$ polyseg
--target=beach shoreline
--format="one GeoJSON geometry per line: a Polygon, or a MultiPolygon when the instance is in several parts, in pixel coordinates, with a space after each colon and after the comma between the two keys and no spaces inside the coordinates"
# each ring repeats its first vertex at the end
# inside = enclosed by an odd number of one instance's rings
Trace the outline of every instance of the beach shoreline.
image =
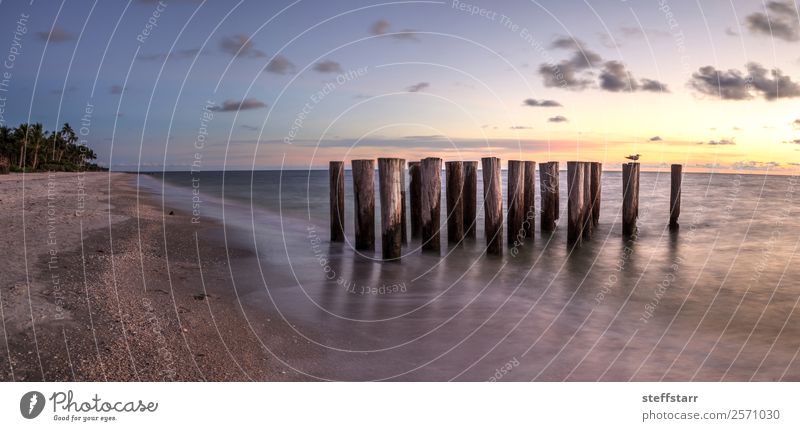
{"type": "Polygon", "coordinates": [[[247,319],[255,312],[237,298],[228,262],[254,260],[253,252],[222,241],[222,225],[211,219],[192,224],[191,215],[162,205],[156,196],[136,187],[135,173],[46,173],[0,176],[0,221],[8,228],[4,240],[8,249],[4,271],[0,275],[0,298],[6,351],[0,354],[0,381],[240,381],[305,380],[310,378],[286,365],[299,358],[308,359],[309,353],[290,325],[274,318],[247,319]]]}

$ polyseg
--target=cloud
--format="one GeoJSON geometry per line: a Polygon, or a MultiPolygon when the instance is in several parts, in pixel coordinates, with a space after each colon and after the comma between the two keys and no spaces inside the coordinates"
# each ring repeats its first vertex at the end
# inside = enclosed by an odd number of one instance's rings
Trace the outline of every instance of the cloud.
{"type": "Polygon", "coordinates": [[[773,100],[782,97],[792,98],[795,97],[800,97],[800,84],[793,82],[789,76],[785,75],[778,69],[773,69],[769,70],[756,63],[752,62],[747,65],[753,87],[758,91],[768,100],[773,100]]]}
{"type": "Polygon", "coordinates": [[[770,1],[766,3],[767,12],[757,12],[747,16],[745,20],[747,26],[751,33],[769,36],[792,42],[800,40],[800,21],[797,8],[792,0],[782,0],[778,1],[770,1]]]}
{"type": "Polygon", "coordinates": [[[295,67],[287,58],[281,55],[276,55],[273,59],[269,61],[264,70],[271,73],[283,75],[294,71],[295,67]]]}
{"type": "Polygon", "coordinates": [[[420,140],[433,140],[446,139],[446,136],[438,134],[434,135],[418,135],[404,136],[403,139],[420,140]]]}
{"type": "Polygon", "coordinates": [[[794,128],[800,128],[800,119],[796,119],[792,124],[794,128]]]}
{"type": "Polygon", "coordinates": [[[241,101],[233,100],[225,100],[221,106],[215,106],[209,109],[214,112],[236,112],[240,111],[257,109],[266,107],[266,104],[256,99],[252,98],[248,98],[241,101]]]}
{"type": "Polygon", "coordinates": [[[170,59],[188,59],[193,58],[198,55],[200,48],[189,48],[187,49],[176,50],[169,53],[140,54],[137,58],[142,61],[164,61],[169,58],[170,59]]]}
{"type": "Polygon", "coordinates": [[[386,35],[395,39],[400,40],[417,41],[419,40],[416,34],[416,31],[412,29],[404,29],[400,31],[390,32],[391,25],[386,19],[381,19],[372,24],[369,31],[370,35],[381,36],[386,35]]]}
{"type": "Polygon", "coordinates": [[[119,85],[112,85],[109,89],[110,94],[117,95],[118,95],[122,94],[125,89],[123,86],[119,85]]]}
{"type": "Polygon", "coordinates": [[[640,82],[640,90],[643,91],[656,92],[671,93],[667,85],[667,84],[660,82],[660,81],[643,78],[640,82]]]}
{"type": "Polygon", "coordinates": [[[240,34],[224,37],[220,41],[220,48],[222,52],[240,58],[262,58],[267,56],[263,52],[255,48],[253,42],[247,36],[240,34]]]}
{"type": "Polygon", "coordinates": [[[331,60],[325,60],[315,64],[312,69],[321,73],[340,73],[344,72],[339,63],[331,60]]]}
{"type": "Polygon", "coordinates": [[[548,122],[559,123],[563,122],[567,122],[569,120],[565,117],[560,115],[558,116],[550,117],[548,120],[548,122]]]}
{"type": "Polygon", "coordinates": [[[515,130],[522,130],[533,129],[532,127],[526,126],[511,126],[510,129],[515,130]]]}
{"type": "Polygon", "coordinates": [[[407,91],[410,92],[418,92],[429,87],[431,85],[427,82],[420,82],[418,83],[407,87],[407,91]]]}
{"type": "Polygon", "coordinates": [[[784,143],[800,145],[800,139],[793,139],[795,140],[784,141],[784,143]]]}
{"type": "Polygon", "coordinates": [[[726,27],[725,32],[726,35],[731,36],[739,36],[739,33],[732,28],[730,27],[726,27]]]}
{"type": "Polygon", "coordinates": [[[77,90],[77,86],[69,86],[65,88],[54,89],[50,91],[50,93],[56,95],[60,95],[68,93],[71,93],[77,90]]]}
{"type": "Polygon", "coordinates": [[[634,91],[638,88],[638,84],[626,70],[624,65],[622,63],[615,61],[609,61],[604,64],[603,72],[600,75],[600,87],[605,90],[613,92],[626,91],[634,91]]]}
{"type": "Polygon", "coordinates": [[[387,33],[390,27],[390,23],[384,19],[380,19],[374,23],[370,28],[370,34],[375,35],[382,35],[387,33]]]}
{"type": "Polygon", "coordinates": [[[561,107],[562,105],[558,102],[554,100],[548,100],[544,99],[540,100],[529,98],[523,101],[523,105],[533,107],[561,107]]]}
{"type": "Polygon", "coordinates": [[[663,139],[659,136],[654,136],[649,139],[650,142],[654,142],[663,141],[663,139]]]}
{"type": "Polygon", "coordinates": [[[558,63],[544,63],[539,65],[538,72],[543,79],[543,84],[547,87],[557,87],[577,91],[594,87],[595,81],[590,69],[602,64],[602,68],[597,85],[602,90],[614,92],[626,91],[630,92],[639,90],[643,91],[668,92],[666,85],[658,81],[649,79],[642,79],[641,87],[631,73],[627,71],[623,63],[616,61],[604,61],[600,55],[586,48],[580,40],[563,37],[558,37],[552,41],[550,47],[554,49],[562,49],[572,51],[569,58],[558,63]]]}
{"type": "Polygon", "coordinates": [[[762,96],[767,100],[774,100],[780,97],[800,97],[800,85],[778,69],[768,70],[759,64],[752,62],[746,65],[748,76],[740,71],[732,69],[725,71],[718,70],[711,66],[702,67],[692,75],[688,85],[703,94],[718,97],[724,100],[745,100],[753,98],[754,94],[762,96]]]}
{"type": "Polygon", "coordinates": [[[732,139],[723,139],[719,140],[712,140],[704,142],[698,142],[698,145],[725,146],[734,145],[736,145],[735,141],[732,139]]]}
{"type": "Polygon", "coordinates": [[[780,163],[772,161],[768,162],[746,161],[736,162],[732,165],[732,169],[739,170],[763,170],[780,167],[782,165],[780,163]]]}
{"type": "Polygon", "coordinates": [[[582,42],[576,39],[565,37],[556,37],[549,46],[553,49],[560,49],[572,51],[569,58],[558,63],[544,63],[539,66],[538,73],[542,76],[545,87],[559,87],[572,90],[583,90],[594,83],[585,73],[587,69],[602,61],[602,57],[598,54],[585,48],[582,42]]]}
{"type": "Polygon", "coordinates": [[[555,49],[581,50],[583,48],[583,44],[580,40],[573,38],[565,36],[558,36],[551,41],[550,48],[555,49]]]}
{"type": "Polygon", "coordinates": [[[240,127],[246,130],[251,131],[258,131],[261,129],[259,128],[260,127],[243,124],[240,127]]]}
{"type": "Polygon", "coordinates": [[[59,27],[55,26],[50,32],[37,32],[36,34],[38,39],[45,42],[52,43],[61,43],[70,41],[76,39],[76,36],[59,27]]]}
{"type": "Polygon", "coordinates": [[[632,26],[622,26],[619,30],[622,36],[628,39],[635,39],[658,38],[666,38],[672,36],[669,32],[662,30],[649,28],[645,28],[632,26]]]}

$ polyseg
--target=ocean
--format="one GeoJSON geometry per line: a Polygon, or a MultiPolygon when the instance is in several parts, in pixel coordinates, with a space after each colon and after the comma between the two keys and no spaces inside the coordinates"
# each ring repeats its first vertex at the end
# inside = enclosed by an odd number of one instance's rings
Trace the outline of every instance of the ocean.
{"type": "MultiPolygon", "coordinates": [[[[139,176],[140,187],[161,197],[166,208],[195,214],[199,223],[218,221],[224,225],[222,240],[254,251],[258,259],[244,263],[231,262],[238,299],[264,312],[246,316],[256,323],[271,315],[294,325],[298,338],[315,350],[314,358],[286,361],[286,365],[316,378],[343,380],[431,380],[576,381],[800,380],[800,281],[800,267],[794,259],[800,237],[800,220],[797,216],[798,177],[736,174],[684,174],[680,230],[668,231],[670,173],[641,172],[638,234],[634,240],[621,236],[621,172],[603,172],[600,222],[592,239],[576,250],[566,246],[566,172],[561,172],[560,224],[554,233],[540,233],[537,213],[535,236],[512,253],[506,248],[502,258],[484,254],[481,178],[479,174],[477,238],[453,247],[447,244],[445,192],[443,187],[440,255],[420,253],[419,239],[411,239],[399,263],[380,261],[380,203],[376,202],[376,253],[354,252],[352,180],[346,170],[346,243],[329,243],[328,172],[322,170],[290,171],[171,172],[139,176]]],[[[262,336],[263,345],[281,359],[279,349],[262,336]]],[[[541,209],[537,177],[537,209],[541,209]]]]}

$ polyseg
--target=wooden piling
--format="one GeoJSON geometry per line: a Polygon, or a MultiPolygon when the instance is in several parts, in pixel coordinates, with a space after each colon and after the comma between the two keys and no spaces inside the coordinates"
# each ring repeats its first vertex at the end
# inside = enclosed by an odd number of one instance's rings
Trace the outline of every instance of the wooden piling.
{"type": "Polygon", "coordinates": [[[622,229],[624,237],[633,235],[636,230],[636,225],[638,214],[639,175],[639,164],[631,162],[623,164],[622,179],[623,193],[622,214],[623,224],[622,229]]]}
{"type": "Polygon", "coordinates": [[[559,217],[559,169],[558,162],[539,163],[540,188],[541,200],[541,221],[540,223],[542,231],[553,231],[556,227],[556,221],[559,217]]]}
{"type": "Polygon", "coordinates": [[[398,158],[378,158],[381,217],[382,259],[387,260],[399,260],[401,255],[402,239],[402,206],[401,183],[401,173],[403,169],[404,161],[398,158]]]}
{"type": "Polygon", "coordinates": [[[409,175],[410,179],[409,186],[410,216],[410,229],[411,237],[416,238],[420,237],[421,231],[421,188],[420,170],[419,168],[420,162],[409,162],[409,175]]]}
{"type": "Polygon", "coordinates": [[[594,226],[593,221],[593,216],[592,195],[591,191],[592,187],[592,162],[581,162],[581,169],[583,170],[584,182],[584,195],[582,212],[581,216],[583,229],[582,232],[584,240],[590,240],[593,235],[594,226]]]}
{"type": "Polygon", "coordinates": [[[523,228],[526,238],[533,239],[535,231],[535,202],[536,174],[535,170],[536,162],[532,161],[526,161],[524,164],[524,203],[523,228]]]}
{"type": "Polygon", "coordinates": [[[583,225],[584,187],[584,171],[582,162],[572,161],[567,161],[568,211],[568,233],[567,238],[568,246],[581,246],[583,236],[582,229],[583,225]]]}
{"type": "Polygon", "coordinates": [[[598,162],[593,162],[591,165],[591,185],[592,217],[592,224],[596,227],[599,223],[602,188],[602,164],[598,162]]]}
{"type": "Polygon", "coordinates": [[[354,160],[351,162],[354,190],[355,234],[355,248],[358,250],[374,250],[374,218],[374,184],[375,160],[354,160]]]}
{"type": "Polygon", "coordinates": [[[406,201],[407,203],[406,180],[406,159],[401,159],[400,183],[401,203],[401,239],[402,245],[408,245],[407,218],[407,208],[406,201]]]}
{"type": "Polygon", "coordinates": [[[502,243],[503,239],[502,224],[503,223],[502,216],[503,211],[502,204],[502,189],[500,159],[496,157],[487,157],[482,159],[482,166],[484,198],[484,211],[485,233],[487,244],[487,254],[502,255],[502,243]]]}
{"type": "Polygon", "coordinates": [[[671,182],[670,205],[670,213],[669,228],[674,230],[679,228],[678,219],[680,214],[681,198],[682,176],[682,165],[678,164],[671,164],[671,182]]]}
{"type": "Polygon", "coordinates": [[[524,162],[516,160],[508,160],[507,181],[507,241],[509,246],[514,246],[516,242],[522,234],[522,225],[524,217],[524,183],[525,167],[524,162]]]}
{"type": "Polygon", "coordinates": [[[424,158],[420,164],[421,188],[421,220],[422,250],[427,251],[440,252],[440,212],[441,190],[441,164],[442,162],[440,158],[424,158]]]}
{"type": "Polygon", "coordinates": [[[464,227],[464,238],[476,238],[477,193],[478,161],[467,161],[463,162],[464,182],[462,193],[463,201],[464,227]]]}
{"type": "Polygon", "coordinates": [[[344,242],[345,238],[344,229],[344,199],[345,195],[344,188],[344,163],[341,161],[331,161],[329,164],[329,182],[330,204],[330,242],[344,242]]]}
{"type": "Polygon", "coordinates": [[[463,197],[464,179],[463,163],[459,161],[446,162],[446,191],[447,213],[447,221],[448,243],[455,244],[460,243],[464,237],[464,201],[463,197]]]}

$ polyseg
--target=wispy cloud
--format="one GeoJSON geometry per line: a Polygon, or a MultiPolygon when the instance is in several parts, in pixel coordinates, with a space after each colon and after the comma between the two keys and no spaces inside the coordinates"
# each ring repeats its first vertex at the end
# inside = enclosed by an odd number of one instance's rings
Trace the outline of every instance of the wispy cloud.
{"type": "Polygon", "coordinates": [[[439,134],[435,134],[437,135],[416,135],[404,136],[403,139],[418,140],[433,140],[446,139],[446,136],[439,134]]]}
{"type": "Polygon", "coordinates": [[[699,142],[696,144],[701,145],[722,146],[736,145],[735,141],[732,139],[721,139],[719,140],[714,140],[699,142]]]}
{"type": "Polygon", "coordinates": [[[234,112],[257,109],[263,108],[267,106],[266,104],[254,98],[248,98],[240,101],[234,100],[226,100],[220,105],[210,108],[211,111],[218,112],[234,112]]]}
{"type": "Polygon", "coordinates": [[[409,92],[418,92],[431,86],[428,82],[420,82],[418,83],[410,86],[405,89],[409,92]]]}
{"type": "Polygon", "coordinates": [[[386,19],[380,19],[372,24],[369,30],[369,34],[377,36],[387,36],[398,40],[417,41],[419,40],[415,30],[411,29],[405,29],[398,31],[391,31],[391,25],[386,19]]]}
{"type": "Polygon", "coordinates": [[[37,32],[36,35],[40,41],[44,41],[50,43],[61,43],[71,41],[76,39],[75,35],[61,28],[56,26],[49,32],[37,32]]]}
{"type": "Polygon", "coordinates": [[[277,55],[272,59],[271,59],[265,67],[264,70],[271,73],[283,75],[288,73],[292,73],[295,68],[294,64],[290,62],[287,58],[281,55],[277,55]]]}
{"type": "Polygon", "coordinates": [[[187,49],[182,49],[173,51],[169,53],[159,53],[145,54],[141,54],[136,58],[142,61],[163,61],[169,58],[170,59],[178,60],[179,59],[189,59],[193,58],[198,55],[200,48],[189,48],[187,49]]]}
{"type": "Polygon", "coordinates": [[[528,126],[511,126],[510,129],[515,130],[524,130],[533,129],[532,127],[528,126]]]}
{"type": "Polygon", "coordinates": [[[663,139],[659,136],[654,136],[649,139],[650,142],[656,142],[663,141],[663,139]]]}
{"type": "Polygon", "coordinates": [[[561,107],[562,104],[554,100],[548,100],[544,99],[540,100],[529,98],[523,101],[523,106],[536,107],[561,107]]]}
{"type": "Polygon", "coordinates": [[[110,94],[117,95],[118,95],[122,94],[125,89],[126,88],[120,85],[112,85],[109,89],[110,94]]]}
{"type": "Polygon", "coordinates": [[[558,116],[550,117],[548,120],[548,122],[559,123],[563,122],[567,122],[569,120],[565,117],[560,115],[558,116]]]}
{"type": "Polygon", "coordinates": [[[749,161],[742,161],[733,163],[732,168],[736,170],[764,170],[776,168],[780,167],[782,165],[778,162],[772,161],[767,162],[749,161]]]}
{"type": "Polygon", "coordinates": [[[338,62],[330,60],[325,60],[315,64],[312,69],[321,73],[342,73],[343,71],[342,67],[338,62]]]}
{"type": "Polygon", "coordinates": [[[239,34],[223,37],[220,41],[220,50],[224,53],[241,58],[262,58],[267,56],[263,52],[255,48],[253,41],[249,39],[246,35],[239,34]]]}

